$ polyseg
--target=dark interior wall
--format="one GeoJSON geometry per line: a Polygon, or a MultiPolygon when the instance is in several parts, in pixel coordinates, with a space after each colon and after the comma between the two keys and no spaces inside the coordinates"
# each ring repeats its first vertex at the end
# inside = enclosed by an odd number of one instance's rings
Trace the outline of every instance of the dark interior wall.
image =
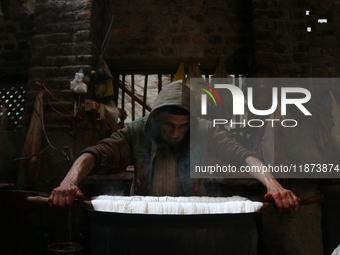
{"type": "Polygon", "coordinates": [[[30,40],[32,36],[34,24],[34,13],[23,4],[19,3],[15,1],[6,0],[1,2],[1,6],[2,14],[0,14],[0,70],[1,84],[12,83],[19,80],[24,83],[27,79],[28,75],[28,69],[30,62],[31,55],[30,52],[30,40]]]}
{"type": "Polygon", "coordinates": [[[321,2],[312,0],[302,1],[252,1],[252,47],[251,51],[252,61],[252,72],[256,74],[266,72],[270,73],[273,77],[339,77],[339,59],[336,57],[339,50],[339,18],[336,14],[339,10],[339,4],[335,1],[325,1],[321,2]],[[319,19],[327,19],[327,23],[320,23],[319,19]],[[310,33],[306,30],[310,27],[310,33]],[[308,16],[305,11],[309,11],[308,16]]]}
{"type": "MultiPolygon", "coordinates": [[[[73,160],[72,156],[77,157],[82,149],[98,140],[90,140],[96,135],[90,132],[95,128],[82,119],[86,117],[77,111],[77,106],[81,107],[86,96],[74,93],[70,88],[70,83],[78,70],[83,69],[85,83],[90,84],[90,73],[97,65],[100,52],[100,42],[103,38],[102,25],[103,1],[37,1],[35,11],[35,24],[34,33],[31,39],[31,50],[32,54],[28,84],[27,100],[23,132],[26,137],[34,109],[34,102],[38,92],[43,87],[38,87],[35,81],[41,82],[46,86],[43,98],[44,106],[44,124],[48,140],[43,137],[42,148],[46,149],[42,155],[39,176],[35,183],[30,183],[30,187],[48,192],[58,185],[68,170],[73,160]]],[[[25,181],[26,175],[25,169],[20,168],[19,181],[20,185],[27,185],[25,181]]]]}
{"type": "Polygon", "coordinates": [[[43,154],[41,172],[40,177],[57,185],[67,170],[68,164],[61,147],[71,145],[75,156],[81,151],[81,145],[86,147],[89,133],[71,121],[82,122],[82,120],[73,117],[70,112],[74,112],[75,103],[84,100],[69,89],[70,83],[76,73],[81,67],[84,71],[85,80],[90,90],[94,87],[90,80],[90,72],[97,69],[99,55],[103,54],[111,70],[164,70],[174,73],[181,61],[188,63],[192,61],[200,62],[202,70],[214,71],[219,57],[223,56],[226,62],[228,72],[246,73],[248,69],[248,23],[249,1],[231,1],[80,1],[36,1],[33,35],[30,41],[31,47],[31,62],[29,68],[28,91],[24,126],[27,130],[33,110],[33,103],[37,94],[36,81],[43,82],[51,93],[61,102],[63,106],[49,96],[44,96],[44,120],[46,132],[52,132],[56,130],[64,134],[57,136],[51,135],[55,140],[50,140],[52,145],[58,144],[60,150],[56,152],[51,148],[43,154]],[[111,27],[112,15],[114,20],[111,27]],[[55,109],[63,114],[56,113],[55,109]],[[70,111],[65,111],[64,107],[70,111]]]}
{"type": "MultiPolygon", "coordinates": [[[[31,39],[33,33],[34,21],[34,6],[27,6],[24,1],[19,2],[15,1],[5,0],[0,2],[0,62],[0,87],[1,91],[0,104],[8,108],[9,103],[5,101],[11,97],[7,95],[7,91],[12,91],[14,97],[19,100],[17,96],[19,94],[24,97],[26,91],[31,55],[30,51],[31,39]],[[15,96],[13,91],[20,92],[15,96]]],[[[2,141],[0,167],[0,182],[16,182],[18,174],[18,161],[14,161],[15,158],[19,158],[21,154],[22,135],[20,130],[22,129],[21,120],[18,125],[11,122],[10,115],[7,119],[6,131],[0,131],[1,141],[2,141]]],[[[21,116],[24,111],[17,111],[21,116]]]]}
{"type": "MultiPolygon", "coordinates": [[[[340,5],[333,1],[320,2],[316,1],[298,1],[252,1],[252,17],[251,68],[250,72],[257,76],[274,77],[338,77],[339,60],[334,58],[339,48],[339,42],[336,13],[340,5]],[[327,19],[327,23],[318,23],[318,19],[327,19]],[[307,28],[312,29],[308,33],[307,28]],[[305,12],[309,10],[309,15],[305,12]]],[[[331,254],[331,250],[335,249],[334,243],[340,243],[339,239],[331,236],[329,229],[325,229],[321,221],[321,210],[325,207],[318,205],[300,208],[298,212],[287,215],[281,215],[265,212],[263,216],[263,234],[266,240],[262,245],[264,254],[331,254]],[[328,243],[333,243],[332,248],[328,243]],[[325,237],[323,241],[321,235],[325,237]]],[[[300,197],[316,196],[320,194],[319,185],[319,180],[292,180],[292,190],[300,197]]],[[[329,98],[329,90],[340,91],[338,86],[317,85],[308,88],[313,90],[313,99],[319,100],[320,112],[324,106],[321,101],[329,98]]],[[[323,221],[328,225],[332,222],[338,222],[334,217],[324,217],[323,221]]],[[[310,147],[303,150],[308,151],[310,147]]],[[[289,159],[294,160],[294,156],[289,159]]],[[[300,157],[296,155],[295,159],[300,157]]]]}
{"type": "MultiPolygon", "coordinates": [[[[32,56],[30,68],[29,87],[27,98],[29,102],[27,106],[27,118],[32,112],[32,104],[37,92],[35,81],[43,82],[49,90],[69,110],[73,112],[74,103],[77,99],[77,95],[70,90],[70,81],[72,81],[76,72],[82,68],[85,75],[85,82],[89,83],[89,76],[94,64],[98,49],[93,33],[94,30],[92,17],[92,11],[97,14],[98,4],[87,1],[74,1],[70,2],[60,1],[37,1],[35,12],[35,26],[34,33],[31,40],[32,44],[31,48],[32,56]]],[[[57,115],[50,107],[46,110],[53,114],[46,119],[46,125],[52,127],[67,128],[71,127],[68,121],[58,113],[57,115]]],[[[56,107],[57,110],[61,111],[60,105],[54,101],[52,105],[56,107]]]]}
{"type": "Polygon", "coordinates": [[[306,10],[309,8],[308,1],[253,1],[252,8],[252,53],[251,55],[253,64],[252,71],[257,77],[264,73],[270,74],[271,77],[310,77],[311,73],[311,68],[309,56],[309,36],[307,29],[306,10]]]}
{"type": "MultiPolygon", "coordinates": [[[[38,80],[45,83],[52,93],[71,111],[79,97],[69,90],[69,83],[80,68],[85,69],[86,81],[90,84],[90,71],[96,68],[102,44],[109,27],[112,12],[114,16],[110,42],[103,56],[112,70],[167,70],[175,72],[179,63],[183,61],[187,63],[193,61],[201,63],[200,70],[214,70],[219,57],[223,56],[229,73],[261,74],[266,72],[278,77],[338,77],[340,64],[338,56],[339,48],[339,4],[334,1],[293,0],[289,1],[250,1],[246,0],[210,1],[206,0],[192,1],[153,1],[149,0],[135,1],[130,0],[112,1],[107,7],[104,1],[56,1],[38,0],[34,13],[21,13],[16,1],[2,1],[2,3],[11,3],[13,7],[7,10],[0,19],[0,55],[0,85],[11,83],[21,76],[19,83],[27,85],[29,81],[38,80]],[[328,24],[317,24],[318,18],[328,18],[328,24]],[[309,16],[304,15],[308,8],[311,12],[309,16]],[[313,29],[311,33],[306,32],[309,26],[313,29]]],[[[266,253],[285,254],[322,254],[320,217],[320,206],[305,207],[295,214],[281,215],[270,213],[264,232],[267,238],[264,248],[266,253]],[[292,230],[295,234],[290,236],[292,230]]],[[[58,150],[50,148],[43,154],[41,172],[36,189],[49,191],[58,184],[69,168],[69,161],[62,151],[65,146],[71,146],[75,155],[88,144],[88,134],[72,124],[68,119],[57,114],[45,103],[46,125],[50,141],[58,150]]],[[[300,197],[319,195],[317,183],[301,180],[295,184],[295,190],[300,197]]],[[[27,114],[24,125],[27,129],[33,108],[33,104],[37,89],[30,85],[27,100],[27,114]]],[[[17,157],[22,146],[21,136],[16,136],[16,151],[10,152],[7,148],[14,140],[3,142],[3,149],[17,157]]],[[[15,180],[16,176],[6,168],[10,163],[6,160],[1,169],[4,180],[15,180]]],[[[59,104],[54,102],[53,106],[63,111],[59,104]]]]}
{"type": "MultiPolygon", "coordinates": [[[[201,0],[197,1],[161,1],[145,0],[143,1],[113,1],[112,12],[114,16],[111,40],[105,55],[106,60],[112,69],[133,69],[137,70],[160,69],[176,70],[179,63],[183,61],[187,63],[192,61],[201,63],[200,68],[214,70],[219,56],[224,57],[228,72],[235,72],[246,73],[248,69],[248,58],[249,48],[248,43],[249,27],[248,25],[250,0],[206,1],[201,0]]],[[[111,16],[106,16],[106,23],[108,23],[111,16]]]]}
{"type": "Polygon", "coordinates": [[[321,2],[313,0],[308,1],[310,11],[310,15],[306,17],[307,23],[311,30],[308,37],[310,46],[309,47],[309,53],[312,70],[312,77],[340,77],[340,61],[338,57],[340,48],[340,32],[339,28],[340,22],[340,18],[338,14],[340,10],[340,4],[336,1],[329,0],[321,2]],[[318,19],[327,19],[327,23],[319,23],[318,19]]]}

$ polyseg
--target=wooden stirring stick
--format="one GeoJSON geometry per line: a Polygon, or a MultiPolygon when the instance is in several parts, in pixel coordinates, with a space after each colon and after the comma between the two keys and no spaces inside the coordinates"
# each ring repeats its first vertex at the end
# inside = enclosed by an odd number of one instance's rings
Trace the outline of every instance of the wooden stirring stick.
{"type": "MultiPolygon", "coordinates": [[[[322,196],[315,196],[317,197],[313,197],[305,198],[301,199],[299,204],[300,206],[305,205],[307,205],[315,203],[319,203],[323,201],[324,197],[322,196]]],[[[45,205],[49,202],[47,197],[37,196],[28,196],[26,201],[37,204],[45,205]]],[[[81,200],[75,199],[74,202],[74,206],[81,208],[88,209],[94,209],[90,200],[81,200]]],[[[264,202],[262,207],[261,210],[267,210],[265,209],[275,208],[275,206],[274,202],[264,202]]]]}
{"type": "MultiPolygon", "coordinates": [[[[324,197],[322,196],[315,196],[317,197],[312,197],[304,198],[300,199],[299,205],[301,206],[303,205],[307,205],[315,203],[319,203],[323,201],[324,199],[324,197]]],[[[275,203],[273,202],[264,202],[263,205],[262,210],[270,209],[271,208],[275,208],[275,203]]]]}
{"type": "MultiPolygon", "coordinates": [[[[26,200],[32,203],[43,205],[47,205],[48,203],[48,199],[47,197],[37,196],[28,196],[26,200]]],[[[81,208],[88,209],[93,209],[93,207],[91,201],[87,200],[74,199],[74,206],[81,208]]]]}

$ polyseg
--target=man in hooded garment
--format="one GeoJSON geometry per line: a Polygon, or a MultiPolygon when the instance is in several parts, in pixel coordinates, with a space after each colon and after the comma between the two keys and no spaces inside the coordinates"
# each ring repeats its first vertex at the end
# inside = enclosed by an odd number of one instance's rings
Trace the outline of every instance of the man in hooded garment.
{"type": "MultiPolygon", "coordinates": [[[[110,137],[100,141],[94,146],[86,148],[75,162],[60,185],[52,191],[49,200],[49,205],[55,209],[64,210],[71,210],[75,198],[82,198],[84,195],[78,187],[79,182],[93,170],[99,169],[103,170],[111,169],[115,166],[126,167],[134,164],[135,175],[132,187],[132,194],[146,196],[205,196],[204,179],[198,179],[190,178],[190,140],[202,137],[209,137],[207,147],[209,153],[215,156],[221,161],[228,164],[259,166],[264,164],[232,138],[227,131],[214,127],[210,121],[198,118],[190,107],[190,89],[179,80],[164,87],[157,97],[150,114],[125,125],[124,128],[114,133],[110,137]],[[194,135],[190,138],[192,131],[194,135]]],[[[292,191],[285,189],[268,172],[252,176],[259,180],[267,189],[266,197],[270,197],[275,203],[279,211],[297,210],[299,200],[292,191]]]]}

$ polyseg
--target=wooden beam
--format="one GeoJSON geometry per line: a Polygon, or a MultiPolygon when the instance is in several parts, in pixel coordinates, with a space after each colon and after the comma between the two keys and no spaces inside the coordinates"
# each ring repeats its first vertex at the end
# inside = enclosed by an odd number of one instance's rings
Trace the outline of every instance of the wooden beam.
{"type": "Polygon", "coordinates": [[[144,88],[143,101],[144,105],[143,103],[143,111],[142,116],[145,116],[146,109],[145,107],[147,104],[147,96],[148,80],[148,74],[145,74],[144,88]]]}
{"type": "Polygon", "coordinates": [[[133,96],[132,92],[126,89],[125,88],[125,93],[131,97],[131,99],[132,97],[134,101],[139,103],[141,105],[147,109],[145,110],[151,111],[151,107],[146,104],[144,105],[143,101],[134,95],[133,96]]]}
{"type": "Polygon", "coordinates": [[[131,105],[132,103],[131,107],[132,121],[136,120],[135,119],[135,83],[134,74],[132,74],[131,77],[131,93],[133,96],[131,98],[131,105]]]}
{"type": "MultiPolygon", "coordinates": [[[[153,58],[155,59],[147,58],[120,58],[106,59],[106,62],[110,68],[112,73],[129,74],[133,73],[137,74],[146,73],[152,74],[161,73],[175,74],[181,62],[185,62],[186,71],[189,64],[193,62],[196,63],[200,63],[199,69],[203,74],[207,73],[211,74],[215,73],[216,68],[218,61],[218,57],[207,57],[205,58],[183,58],[179,59],[153,58]]],[[[241,74],[248,74],[248,64],[235,64],[235,60],[231,59],[227,59],[225,62],[226,69],[228,73],[232,74],[236,73],[241,74]]]]}
{"type": "Polygon", "coordinates": [[[125,86],[125,74],[123,74],[122,77],[122,85],[121,83],[122,87],[121,85],[122,93],[122,98],[121,107],[124,111],[125,103],[125,95],[126,91],[125,86]]]}
{"type": "Polygon", "coordinates": [[[158,94],[162,89],[162,74],[158,74],[158,94]]]}

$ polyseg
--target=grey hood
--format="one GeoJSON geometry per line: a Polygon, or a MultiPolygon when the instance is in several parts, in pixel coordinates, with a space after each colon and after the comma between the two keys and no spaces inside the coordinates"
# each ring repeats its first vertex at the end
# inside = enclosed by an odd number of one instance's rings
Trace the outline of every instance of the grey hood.
{"type": "Polygon", "coordinates": [[[154,102],[152,109],[144,127],[144,132],[147,137],[152,138],[154,134],[153,135],[154,129],[154,125],[158,125],[153,121],[157,112],[155,110],[165,106],[176,106],[185,110],[189,112],[193,117],[197,116],[196,111],[190,110],[190,98],[191,92],[190,88],[183,83],[181,79],[177,81],[173,82],[163,88],[158,95],[154,102]]]}

